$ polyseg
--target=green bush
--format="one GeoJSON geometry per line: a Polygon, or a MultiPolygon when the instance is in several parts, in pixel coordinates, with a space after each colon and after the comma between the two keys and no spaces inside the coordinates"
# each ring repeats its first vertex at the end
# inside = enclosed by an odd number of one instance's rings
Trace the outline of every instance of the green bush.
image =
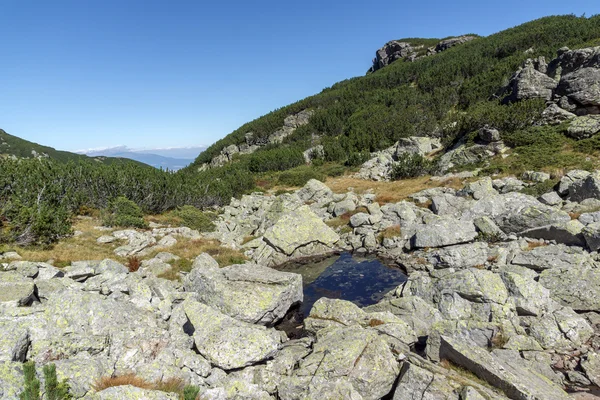
{"type": "Polygon", "coordinates": [[[108,207],[105,211],[105,215],[103,219],[103,224],[106,226],[128,227],[141,228],[146,228],[147,224],[143,217],[144,215],[141,209],[137,204],[123,196],[119,196],[110,202],[108,207]]]}
{"type": "Polygon", "coordinates": [[[185,205],[187,206],[180,207],[172,212],[174,216],[182,220],[183,225],[192,229],[197,230],[201,232],[211,232],[215,230],[215,226],[213,222],[213,218],[208,214],[203,212],[199,209],[193,206],[185,205]]]}
{"type": "Polygon", "coordinates": [[[35,362],[30,361],[23,364],[24,382],[24,391],[18,396],[22,400],[40,400],[40,383],[36,376],[35,362]]]}
{"type": "Polygon", "coordinates": [[[398,156],[398,161],[393,164],[391,176],[392,180],[396,180],[421,176],[431,174],[434,168],[434,164],[429,160],[419,154],[412,154],[406,153],[398,156]]]}
{"type": "Polygon", "coordinates": [[[184,388],[184,400],[195,400],[198,396],[200,390],[198,387],[189,385],[184,388]]]}
{"type": "Polygon", "coordinates": [[[259,151],[250,155],[248,163],[248,169],[252,172],[256,173],[274,171],[281,171],[305,164],[305,159],[301,150],[294,148],[283,147],[259,151]]]}
{"type": "Polygon", "coordinates": [[[45,396],[46,400],[69,400],[73,398],[69,392],[70,388],[66,381],[58,382],[55,364],[48,364],[43,367],[43,372],[45,380],[45,396]]]}
{"type": "Polygon", "coordinates": [[[556,185],[558,184],[559,180],[555,179],[550,179],[548,180],[537,184],[532,186],[527,187],[521,190],[522,193],[537,197],[542,195],[553,190],[556,185]]]}

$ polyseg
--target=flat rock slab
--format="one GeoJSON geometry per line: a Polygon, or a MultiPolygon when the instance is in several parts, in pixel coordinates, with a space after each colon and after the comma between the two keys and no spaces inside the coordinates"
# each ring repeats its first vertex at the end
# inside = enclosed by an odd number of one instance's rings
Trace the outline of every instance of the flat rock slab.
{"type": "Polygon", "coordinates": [[[307,206],[303,206],[295,210],[282,216],[275,225],[268,229],[264,235],[264,239],[269,245],[290,257],[297,248],[316,242],[324,245],[333,248],[335,243],[339,241],[339,235],[328,226],[307,206]]]}
{"type": "Polygon", "coordinates": [[[265,360],[272,357],[278,350],[281,336],[277,331],[263,327],[242,322],[228,316],[206,305],[188,299],[183,304],[184,310],[193,329],[193,337],[198,351],[212,364],[222,369],[227,370],[242,368],[265,360]]]}
{"type": "Polygon", "coordinates": [[[416,226],[414,235],[411,240],[412,247],[416,248],[441,247],[464,243],[472,241],[478,236],[473,222],[469,221],[462,221],[451,218],[439,218],[439,220],[423,225],[416,226]]]}
{"type": "Polygon", "coordinates": [[[570,400],[570,396],[547,378],[533,370],[514,363],[510,363],[475,345],[462,341],[443,336],[441,338],[440,356],[453,362],[465,368],[490,384],[505,392],[507,396],[513,399],[560,400],[570,400]]]}
{"type": "Polygon", "coordinates": [[[10,304],[16,306],[25,306],[35,299],[35,286],[33,280],[22,275],[14,271],[10,271],[8,272],[0,272],[0,303],[10,304]]]}
{"type": "Polygon", "coordinates": [[[186,291],[197,293],[201,302],[210,306],[229,316],[245,322],[266,325],[270,325],[283,318],[292,305],[302,302],[303,296],[302,276],[298,274],[279,271],[253,263],[229,266],[221,269],[213,258],[206,254],[202,254],[195,261],[191,272],[185,277],[184,284],[186,291]]]}

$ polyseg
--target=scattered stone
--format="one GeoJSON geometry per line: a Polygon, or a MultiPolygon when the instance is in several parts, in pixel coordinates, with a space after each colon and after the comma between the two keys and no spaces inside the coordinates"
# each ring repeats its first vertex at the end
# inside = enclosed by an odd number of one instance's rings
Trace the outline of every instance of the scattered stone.
{"type": "Polygon", "coordinates": [[[473,240],[477,235],[474,224],[469,221],[463,221],[450,218],[439,218],[433,222],[425,225],[420,225],[415,228],[415,233],[411,240],[411,244],[413,248],[441,247],[468,242],[473,240]]]}

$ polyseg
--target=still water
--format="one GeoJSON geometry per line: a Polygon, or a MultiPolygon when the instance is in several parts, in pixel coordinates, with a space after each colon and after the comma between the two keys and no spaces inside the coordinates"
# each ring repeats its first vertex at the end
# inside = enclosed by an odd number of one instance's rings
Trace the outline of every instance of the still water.
{"type": "Polygon", "coordinates": [[[332,257],[316,263],[300,264],[288,264],[281,268],[282,271],[293,272],[302,275],[304,287],[304,301],[301,307],[301,312],[307,317],[314,303],[321,297],[340,299],[350,301],[361,307],[377,303],[387,293],[406,281],[407,277],[401,270],[384,265],[376,258],[368,258],[353,256],[349,253],[343,253],[339,256],[332,257]]]}

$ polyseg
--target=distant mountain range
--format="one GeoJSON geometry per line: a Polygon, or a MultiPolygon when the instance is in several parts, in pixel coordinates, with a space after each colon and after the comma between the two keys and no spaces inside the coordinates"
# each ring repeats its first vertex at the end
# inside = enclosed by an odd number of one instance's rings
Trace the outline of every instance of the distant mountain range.
{"type": "Polygon", "coordinates": [[[90,149],[77,151],[78,154],[84,154],[91,157],[96,157],[101,156],[126,158],[141,162],[152,166],[156,168],[168,169],[174,171],[178,170],[192,163],[199,154],[207,148],[198,146],[194,147],[166,148],[146,149],[132,149],[126,146],[118,146],[101,149],[90,149]]]}

